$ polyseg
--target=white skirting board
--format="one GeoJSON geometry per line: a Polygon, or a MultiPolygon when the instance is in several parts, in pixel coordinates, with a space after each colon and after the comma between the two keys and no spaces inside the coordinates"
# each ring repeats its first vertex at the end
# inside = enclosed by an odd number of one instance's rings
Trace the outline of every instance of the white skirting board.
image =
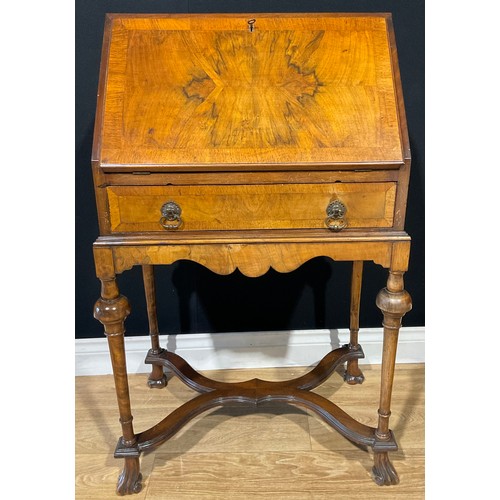
{"type": "MultiPolygon", "coordinates": [[[[197,370],[213,370],[218,369],[311,366],[315,364],[332,349],[349,342],[349,333],[348,329],[332,330],[297,330],[287,331],[202,334],[160,335],[161,346],[180,355],[197,370]]],[[[75,344],[75,376],[112,374],[107,342],[105,337],[97,339],[76,339],[75,344]]],[[[423,363],[425,358],[424,327],[403,327],[400,331],[396,363],[423,363]]],[[[128,373],[148,373],[152,368],[143,362],[150,345],[149,335],[139,337],[125,337],[127,368],[128,373]]],[[[359,329],[359,340],[366,357],[359,364],[381,364],[383,328],[359,329]]]]}

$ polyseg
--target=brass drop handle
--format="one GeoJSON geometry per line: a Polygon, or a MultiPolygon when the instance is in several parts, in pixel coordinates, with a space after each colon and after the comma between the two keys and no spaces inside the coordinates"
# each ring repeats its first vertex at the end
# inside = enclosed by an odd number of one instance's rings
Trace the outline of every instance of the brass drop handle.
{"type": "Polygon", "coordinates": [[[335,201],[330,202],[326,209],[327,217],[325,220],[325,223],[328,228],[334,231],[339,231],[347,226],[347,221],[345,216],[347,209],[345,205],[338,200],[333,200],[335,201]]]}
{"type": "Polygon", "coordinates": [[[181,216],[182,211],[180,206],[176,203],[172,201],[169,201],[162,205],[160,212],[161,211],[162,216],[159,222],[160,222],[161,226],[169,230],[178,229],[182,226],[183,222],[181,216]]]}

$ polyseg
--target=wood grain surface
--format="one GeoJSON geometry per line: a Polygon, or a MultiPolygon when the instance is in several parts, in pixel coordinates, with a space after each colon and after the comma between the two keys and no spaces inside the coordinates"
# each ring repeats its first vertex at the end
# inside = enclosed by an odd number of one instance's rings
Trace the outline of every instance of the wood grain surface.
{"type": "MultiPolygon", "coordinates": [[[[195,419],[171,439],[153,452],[141,456],[141,469],[144,476],[144,488],[134,499],[234,499],[273,498],[287,500],[346,498],[352,499],[381,498],[424,499],[424,365],[397,365],[392,402],[391,426],[401,448],[391,456],[400,476],[400,485],[381,488],[369,479],[373,462],[372,453],[359,448],[334,431],[315,415],[284,404],[271,404],[254,412],[237,407],[214,410],[195,419]]],[[[116,477],[123,463],[112,456],[117,439],[121,433],[112,376],[76,377],[76,499],[108,500],[115,497],[116,477]]],[[[376,425],[380,366],[362,365],[366,379],[362,386],[351,386],[343,382],[340,371],[314,391],[333,401],[366,425],[376,425]]],[[[164,390],[152,390],[147,387],[147,374],[129,376],[135,427],[139,431],[155,423],[195,394],[176,378],[171,379],[164,390]]],[[[207,373],[210,377],[223,381],[242,381],[254,376],[270,380],[284,380],[301,375],[309,369],[299,367],[283,369],[229,370],[207,373]]]]}
{"type": "Polygon", "coordinates": [[[401,166],[404,158],[398,112],[398,99],[394,83],[391,37],[387,33],[393,28],[385,15],[335,15],[307,16],[257,14],[250,16],[241,14],[229,16],[212,15],[156,16],[111,16],[108,22],[103,67],[94,156],[103,168],[117,171],[136,165],[179,169],[183,166],[228,169],[260,164],[261,169],[274,165],[304,165],[361,164],[368,162],[401,166]],[[256,19],[251,33],[248,23],[250,17],[256,19]]]}
{"type": "Polygon", "coordinates": [[[335,183],[331,185],[325,184],[243,185],[233,186],[112,186],[107,188],[112,232],[166,231],[160,224],[162,204],[172,200],[182,208],[182,225],[179,231],[202,230],[290,229],[303,228],[325,228],[326,208],[331,201],[340,200],[346,207],[347,228],[392,227],[397,183],[335,183]]]}

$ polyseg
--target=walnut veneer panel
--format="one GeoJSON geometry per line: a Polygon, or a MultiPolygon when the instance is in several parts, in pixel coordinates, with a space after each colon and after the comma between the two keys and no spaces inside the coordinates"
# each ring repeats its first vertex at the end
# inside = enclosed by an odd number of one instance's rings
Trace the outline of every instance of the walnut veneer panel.
{"type": "Polygon", "coordinates": [[[347,208],[348,228],[392,227],[396,189],[396,182],[381,183],[353,183],[282,185],[255,185],[155,186],[112,186],[107,188],[110,209],[111,229],[116,232],[165,231],[159,223],[162,205],[168,201],[175,201],[182,209],[183,224],[180,230],[225,230],[270,229],[325,228],[326,208],[330,201],[338,198],[347,208]]]}
{"type": "Polygon", "coordinates": [[[369,162],[375,168],[396,168],[403,163],[403,150],[398,119],[398,105],[395,87],[387,20],[384,15],[352,17],[345,15],[299,16],[257,14],[224,16],[110,17],[109,53],[100,105],[105,111],[97,129],[98,140],[94,157],[107,171],[143,168],[189,170],[269,169],[278,165],[294,168],[319,168],[323,165],[348,164],[351,168],[369,162]],[[248,21],[251,17],[256,19],[253,32],[249,30],[248,21]]]}

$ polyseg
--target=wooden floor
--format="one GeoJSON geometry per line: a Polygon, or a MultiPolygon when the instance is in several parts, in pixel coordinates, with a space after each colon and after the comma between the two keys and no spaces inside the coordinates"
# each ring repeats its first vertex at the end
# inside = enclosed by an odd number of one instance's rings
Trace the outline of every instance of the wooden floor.
{"type": "MultiPolygon", "coordinates": [[[[399,451],[390,455],[400,477],[400,485],[380,488],[371,480],[372,452],[353,445],[313,414],[285,404],[270,404],[255,411],[239,407],[214,409],[194,419],[172,438],[151,453],[142,456],[143,490],[130,498],[181,500],[229,499],[234,500],[271,498],[275,500],[404,498],[408,499],[424,499],[424,364],[397,365],[393,395],[391,425],[399,445],[399,451]]],[[[112,458],[114,449],[121,432],[118,417],[112,376],[76,377],[76,499],[98,500],[115,498],[115,487],[122,460],[112,458]]],[[[380,366],[361,365],[366,378],[362,386],[347,386],[338,372],[314,391],[330,399],[364,424],[376,426],[380,366]]],[[[133,375],[129,378],[136,433],[156,423],[172,410],[196,394],[173,377],[165,389],[149,389],[146,385],[147,375],[133,375]]],[[[204,373],[212,378],[227,381],[240,381],[255,377],[271,380],[282,380],[298,376],[308,369],[280,369],[230,370],[204,373]]]]}

